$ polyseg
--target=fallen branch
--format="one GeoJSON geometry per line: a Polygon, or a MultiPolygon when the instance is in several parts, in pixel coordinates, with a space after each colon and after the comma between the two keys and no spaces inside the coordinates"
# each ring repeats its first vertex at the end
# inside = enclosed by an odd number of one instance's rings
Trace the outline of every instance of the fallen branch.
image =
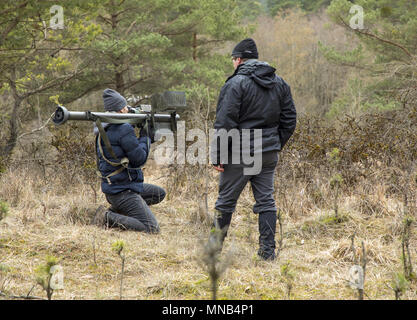
{"type": "Polygon", "coordinates": [[[17,299],[34,300],[48,300],[46,299],[41,297],[25,295],[19,295],[7,294],[1,291],[0,292],[0,296],[1,296],[13,299],[17,299]]]}

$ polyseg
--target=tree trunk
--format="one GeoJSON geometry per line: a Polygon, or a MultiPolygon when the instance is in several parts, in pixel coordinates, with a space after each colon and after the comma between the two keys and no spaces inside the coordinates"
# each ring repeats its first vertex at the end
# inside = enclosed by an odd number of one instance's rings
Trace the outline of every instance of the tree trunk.
{"type": "MultiPolygon", "coordinates": [[[[119,71],[119,67],[123,66],[123,62],[121,57],[118,57],[115,59],[114,66],[116,70],[114,79],[115,83],[116,91],[123,95],[124,93],[124,88],[123,73],[119,71]]],[[[111,15],[111,19],[112,29],[114,31],[117,29],[119,20],[117,19],[119,14],[115,12],[114,11],[111,15]]],[[[111,3],[114,8],[114,2],[112,1],[111,3]]],[[[116,6],[115,9],[117,9],[116,6]]]]}
{"type": "Polygon", "coordinates": [[[193,52],[193,61],[197,61],[197,34],[195,31],[193,34],[193,46],[192,44],[193,52]]]}
{"type": "Polygon", "coordinates": [[[12,112],[10,122],[10,130],[9,137],[7,140],[6,144],[3,149],[3,156],[4,158],[8,158],[11,154],[17,143],[18,131],[18,122],[17,124],[18,116],[18,111],[20,107],[22,100],[21,101],[20,99],[15,101],[12,112]]]}
{"type": "MultiPolygon", "coordinates": [[[[10,117],[9,126],[10,126],[9,131],[9,137],[8,137],[5,145],[1,147],[1,155],[4,160],[8,159],[11,155],[17,143],[18,135],[18,114],[21,104],[24,99],[20,96],[17,93],[16,83],[12,80],[10,80],[9,83],[12,93],[14,101],[12,112],[10,117]]],[[[12,75],[14,79],[14,71],[12,75]]]]}
{"type": "MultiPolygon", "coordinates": [[[[115,74],[115,79],[116,91],[123,95],[124,93],[124,86],[123,75],[124,74],[117,72],[115,74]]],[[[116,69],[119,65],[115,65],[116,69]]]]}

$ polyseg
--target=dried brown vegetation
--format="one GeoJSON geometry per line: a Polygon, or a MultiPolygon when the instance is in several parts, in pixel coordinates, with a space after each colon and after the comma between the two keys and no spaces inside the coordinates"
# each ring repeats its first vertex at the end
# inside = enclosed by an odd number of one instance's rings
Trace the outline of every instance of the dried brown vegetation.
{"type": "MultiPolygon", "coordinates": [[[[392,281],[392,275],[402,271],[401,248],[405,216],[416,217],[416,166],[417,146],[416,109],[406,109],[393,112],[365,114],[359,119],[345,117],[334,125],[312,117],[300,117],[296,133],[282,153],[276,177],[276,200],[282,216],[282,243],[278,261],[264,263],[256,258],[257,242],[257,218],[252,212],[253,197],[248,186],[243,192],[225,242],[225,252],[232,251],[234,256],[228,268],[218,282],[218,298],[245,299],[356,299],[356,293],[346,285],[349,269],[354,262],[349,238],[354,232],[358,243],[365,242],[367,257],[365,299],[395,299],[395,292],[388,286],[392,281]],[[334,211],[334,191],[330,181],[336,172],[342,177],[338,199],[338,216],[334,211]],[[289,263],[292,271],[290,284],[282,272],[289,263]],[[338,148],[338,162],[332,161],[330,156],[338,148]]],[[[92,142],[91,129],[77,131],[78,139],[58,139],[63,133],[52,132],[58,162],[46,165],[45,172],[22,161],[18,166],[9,168],[1,177],[0,199],[6,200],[10,207],[10,214],[0,222],[0,264],[8,267],[2,273],[2,292],[17,296],[23,296],[32,289],[35,280],[34,269],[48,255],[58,256],[65,271],[65,289],[54,292],[55,299],[91,298],[96,299],[116,299],[120,297],[120,260],[112,253],[111,244],[123,238],[127,247],[125,255],[128,262],[124,272],[123,298],[154,299],[210,299],[211,284],[200,258],[210,227],[203,217],[206,200],[209,215],[216,199],[217,175],[204,166],[184,166],[158,167],[151,160],[145,168],[146,182],[160,184],[168,190],[169,198],[153,208],[161,224],[161,235],[149,235],[113,230],[103,230],[87,224],[99,204],[106,204],[91,166],[83,166],[92,161],[91,150],[83,144],[92,142]],[[67,149],[73,156],[65,155],[67,149]]],[[[415,261],[417,244],[413,222],[407,237],[411,262],[415,261]]],[[[413,279],[401,295],[401,299],[415,299],[416,285],[413,279]]],[[[35,287],[30,294],[42,297],[41,288],[35,287]]],[[[356,257],[361,259],[361,251],[358,246],[356,257]]]]}

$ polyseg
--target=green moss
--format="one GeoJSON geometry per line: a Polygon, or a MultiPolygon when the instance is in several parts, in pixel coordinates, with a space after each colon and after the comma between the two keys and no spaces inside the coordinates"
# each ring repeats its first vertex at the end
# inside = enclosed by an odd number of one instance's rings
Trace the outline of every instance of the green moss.
{"type": "Polygon", "coordinates": [[[4,219],[8,214],[9,212],[9,207],[7,203],[3,201],[0,200],[0,220],[4,219]]]}
{"type": "Polygon", "coordinates": [[[10,267],[4,264],[0,264],[0,273],[6,273],[10,271],[11,270],[10,267]]]}
{"type": "Polygon", "coordinates": [[[323,215],[313,220],[309,220],[304,222],[301,228],[302,231],[306,233],[318,233],[326,231],[330,228],[335,227],[342,225],[349,220],[349,216],[345,213],[342,212],[336,216],[333,214],[329,214],[323,215]]]}
{"type": "Polygon", "coordinates": [[[346,215],[337,215],[339,216],[331,215],[328,215],[320,217],[319,222],[325,225],[330,225],[339,224],[348,221],[348,216],[346,215]]]}
{"type": "Polygon", "coordinates": [[[98,267],[96,264],[89,264],[87,270],[91,271],[92,272],[97,272],[99,268],[98,267]]]}

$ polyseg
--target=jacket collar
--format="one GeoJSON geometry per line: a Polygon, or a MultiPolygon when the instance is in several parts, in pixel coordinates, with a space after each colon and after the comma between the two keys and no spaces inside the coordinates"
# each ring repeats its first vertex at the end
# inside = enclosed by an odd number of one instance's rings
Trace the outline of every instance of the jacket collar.
{"type": "Polygon", "coordinates": [[[269,66],[270,65],[266,62],[260,61],[257,59],[248,59],[248,60],[242,63],[237,67],[232,75],[227,78],[225,82],[227,82],[235,76],[241,71],[244,71],[241,69],[256,69],[256,66],[259,65],[265,65],[269,66]]]}

